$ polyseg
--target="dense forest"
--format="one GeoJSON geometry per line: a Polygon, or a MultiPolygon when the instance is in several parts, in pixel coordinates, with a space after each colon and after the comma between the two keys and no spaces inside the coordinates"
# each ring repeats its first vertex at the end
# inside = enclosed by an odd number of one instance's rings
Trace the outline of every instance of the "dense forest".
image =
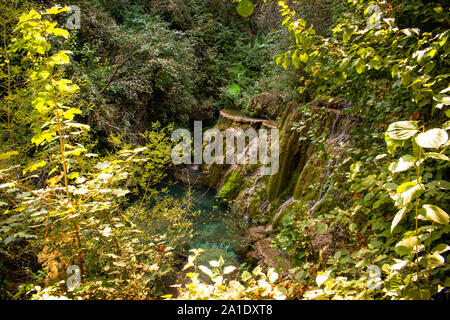
{"type": "Polygon", "coordinates": [[[315,300],[319,299],[438,300],[449,298],[450,276],[447,256],[449,251],[450,125],[450,7],[447,1],[403,0],[70,0],[0,0],[0,300],[85,299],[132,299],[315,300]],[[182,143],[173,137],[176,132],[192,132],[194,149],[181,164],[174,161],[182,143]],[[243,152],[229,155],[228,133],[245,131],[243,152]],[[252,144],[259,141],[258,155],[270,155],[271,172],[266,161],[252,161],[252,144]],[[206,162],[208,151],[216,159],[225,150],[227,161],[206,162]],[[197,141],[197,134],[214,138],[214,153],[209,139],[197,141]]]}

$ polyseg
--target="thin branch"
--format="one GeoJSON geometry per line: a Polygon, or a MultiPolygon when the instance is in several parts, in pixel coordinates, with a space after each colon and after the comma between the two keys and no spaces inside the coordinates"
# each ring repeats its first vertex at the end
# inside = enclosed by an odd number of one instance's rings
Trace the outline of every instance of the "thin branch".
{"type": "Polygon", "coordinates": [[[120,68],[128,61],[134,56],[142,49],[140,48],[132,53],[126,58],[116,67],[115,71],[106,84],[99,92],[99,94],[103,93],[110,84],[117,74],[120,68]]]}

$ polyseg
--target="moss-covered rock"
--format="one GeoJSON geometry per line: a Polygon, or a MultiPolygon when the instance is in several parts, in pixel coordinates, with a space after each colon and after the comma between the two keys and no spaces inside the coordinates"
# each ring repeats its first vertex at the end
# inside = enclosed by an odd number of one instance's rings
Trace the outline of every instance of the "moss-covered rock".
{"type": "Polygon", "coordinates": [[[236,198],[245,181],[245,177],[241,174],[242,169],[239,167],[237,170],[232,173],[226,181],[225,185],[223,186],[219,192],[220,197],[224,198],[225,199],[231,199],[231,200],[236,198]]]}
{"type": "Polygon", "coordinates": [[[320,196],[321,185],[325,182],[324,179],[326,178],[327,166],[328,160],[323,160],[322,153],[315,153],[309,158],[302,171],[298,178],[293,194],[294,199],[307,201],[319,198],[320,196]]]}

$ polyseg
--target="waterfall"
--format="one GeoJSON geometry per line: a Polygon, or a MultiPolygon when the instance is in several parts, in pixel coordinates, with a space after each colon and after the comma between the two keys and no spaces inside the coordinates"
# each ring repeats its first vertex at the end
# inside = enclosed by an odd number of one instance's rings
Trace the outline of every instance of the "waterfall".
{"type": "Polygon", "coordinates": [[[319,200],[315,202],[311,208],[309,209],[308,214],[312,215],[315,208],[317,206],[324,200],[328,193],[331,188],[331,185],[327,187],[327,188],[319,200]]]}
{"type": "MultiPolygon", "coordinates": [[[[308,209],[308,214],[312,214],[315,207],[321,203],[325,198],[329,191],[331,187],[331,185],[327,187],[327,189],[322,194],[321,198],[313,204],[309,210],[308,209]]],[[[332,158],[328,163],[327,168],[327,170],[324,178],[324,182],[327,180],[330,174],[330,168],[334,162],[332,158]]]]}
{"type": "Polygon", "coordinates": [[[293,203],[294,199],[291,195],[281,206],[280,206],[277,212],[274,216],[272,220],[272,223],[276,222],[279,217],[281,214],[286,208],[288,206],[292,203],[293,203]]]}
{"type": "Polygon", "coordinates": [[[254,185],[248,190],[248,194],[246,206],[246,210],[244,218],[247,220],[245,221],[249,221],[249,217],[248,213],[250,208],[252,197],[256,187],[256,185],[254,185]]]}

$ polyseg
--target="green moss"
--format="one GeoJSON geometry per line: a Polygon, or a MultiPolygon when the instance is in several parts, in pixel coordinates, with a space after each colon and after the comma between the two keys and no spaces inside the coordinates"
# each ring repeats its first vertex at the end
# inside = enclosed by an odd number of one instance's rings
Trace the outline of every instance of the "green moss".
{"type": "Polygon", "coordinates": [[[268,185],[268,199],[271,201],[278,197],[289,186],[289,182],[296,178],[306,161],[304,155],[306,152],[308,145],[306,142],[300,141],[301,133],[291,129],[293,123],[299,121],[302,115],[300,111],[295,112],[291,117],[292,110],[288,109],[285,114],[281,123],[282,129],[280,136],[280,169],[278,173],[270,177],[268,185]]]}
{"type": "Polygon", "coordinates": [[[223,199],[231,200],[236,199],[239,193],[245,182],[245,178],[244,177],[241,173],[242,168],[239,168],[231,174],[227,179],[226,182],[220,191],[219,194],[223,199]]]}
{"type": "Polygon", "coordinates": [[[286,207],[283,211],[277,218],[277,219],[272,221],[272,224],[273,228],[278,228],[282,227],[283,223],[288,217],[293,216],[297,216],[301,213],[307,212],[307,208],[304,201],[294,201],[293,203],[286,207]]]}
{"type": "Polygon", "coordinates": [[[321,154],[314,154],[309,158],[302,171],[299,177],[293,193],[294,199],[301,199],[305,201],[316,199],[320,196],[320,183],[325,182],[321,180],[323,180],[326,172],[327,161],[323,160],[321,154]],[[317,187],[313,187],[316,185],[317,183],[317,187]]]}

